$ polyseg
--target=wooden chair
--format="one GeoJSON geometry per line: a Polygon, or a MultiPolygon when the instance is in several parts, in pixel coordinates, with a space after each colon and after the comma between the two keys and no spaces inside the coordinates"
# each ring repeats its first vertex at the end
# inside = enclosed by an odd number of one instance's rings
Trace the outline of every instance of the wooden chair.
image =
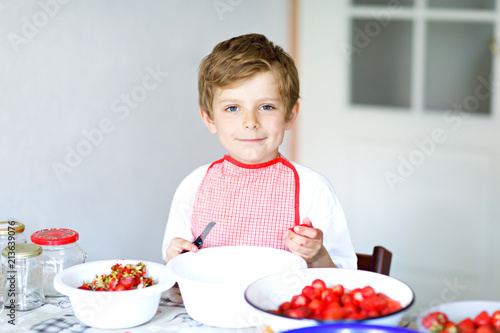
{"type": "Polygon", "coordinates": [[[368,271],[374,272],[386,275],[389,275],[391,262],[392,258],[392,253],[385,248],[381,246],[375,246],[371,255],[365,254],[361,254],[357,253],[358,263],[358,269],[368,271]]]}

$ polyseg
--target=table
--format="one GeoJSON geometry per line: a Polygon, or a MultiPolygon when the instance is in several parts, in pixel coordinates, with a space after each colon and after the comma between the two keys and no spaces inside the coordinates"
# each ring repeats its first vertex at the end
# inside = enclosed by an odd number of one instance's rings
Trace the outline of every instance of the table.
{"type": "Polygon", "coordinates": [[[14,332],[57,333],[61,332],[68,333],[72,332],[81,333],[109,333],[113,332],[128,333],[153,332],[172,332],[187,333],[196,332],[219,333],[233,332],[250,333],[259,333],[260,329],[256,327],[237,329],[218,328],[205,325],[194,320],[187,313],[183,304],[178,288],[172,288],[162,294],[158,310],[154,317],[148,322],[144,324],[133,328],[113,330],[96,329],[88,326],[79,321],[74,315],[69,299],[67,297],[47,298],[44,305],[36,309],[29,311],[15,311],[15,326],[9,323],[8,311],[5,309],[0,315],[0,332],[5,333],[14,332]]]}
{"type": "MultiPolygon", "coordinates": [[[[237,329],[219,328],[205,325],[193,319],[188,315],[182,302],[182,298],[177,287],[173,287],[162,294],[157,312],[153,318],[148,322],[142,325],[135,327],[126,329],[108,330],[92,328],[82,323],[74,316],[70,301],[67,297],[51,298],[47,298],[44,305],[36,309],[29,311],[15,311],[15,326],[9,323],[8,311],[4,309],[0,316],[0,332],[4,333],[17,332],[46,333],[112,333],[116,332],[125,333],[158,332],[168,332],[191,333],[199,332],[216,333],[227,333],[231,332],[244,333],[261,333],[262,329],[258,327],[254,327],[237,329]]],[[[400,325],[413,329],[416,328],[414,323],[405,322],[400,325]]]]}

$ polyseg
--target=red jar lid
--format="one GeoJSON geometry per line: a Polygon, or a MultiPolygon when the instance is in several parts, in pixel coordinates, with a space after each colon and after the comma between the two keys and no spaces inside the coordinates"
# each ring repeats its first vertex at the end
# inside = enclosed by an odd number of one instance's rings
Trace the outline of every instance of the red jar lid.
{"type": "Polygon", "coordinates": [[[79,238],[79,234],[75,231],[70,229],[60,228],[52,228],[48,229],[43,229],[36,232],[31,235],[31,241],[36,244],[41,245],[62,245],[76,242],[79,238]]]}

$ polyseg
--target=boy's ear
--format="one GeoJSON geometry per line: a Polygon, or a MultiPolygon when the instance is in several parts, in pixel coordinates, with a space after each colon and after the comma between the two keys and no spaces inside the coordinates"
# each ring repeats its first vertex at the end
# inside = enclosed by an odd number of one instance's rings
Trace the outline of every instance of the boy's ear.
{"type": "Polygon", "coordinates": [[[212,134],[213,134],[217,133],[217,129],[214,122],[210,117],[207,112],[205,112],[200,106],[200,114],[202,119],[204,123],[212,134]]]}
{"type": "Polygon", "coordinates": [[[299,104],[298,101],[293,107],[290,116],[285,125],[285,130],[290,130],[292,127],[294,122],[297,117],[299,110],[299,104]]]}

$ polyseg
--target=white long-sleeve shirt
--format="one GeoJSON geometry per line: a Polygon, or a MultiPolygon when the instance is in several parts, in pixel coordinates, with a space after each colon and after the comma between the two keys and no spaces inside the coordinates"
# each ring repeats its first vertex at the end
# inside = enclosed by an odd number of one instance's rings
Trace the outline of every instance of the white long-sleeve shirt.
{"type": "MultiPolygon", "coordinates": [[[[307,217],[311,220],[313,226],[323,231],[323,244],[330,255],[333,262],[340,268],[357,269],[357,259],[352,244],[345,217],[340,203],[330,182],[323,176],[307,167],[291,162],[297,171],[300,183],[299,204],[300,221],[307,217]]],[[[172,203],[163,241],[162,254],[165,260],[167,249],[173,238],[179,237],[191,241],[195,239],[191,231],[191,220],[195,196],[209,165],[207,164],[196,169],[183,180],[175,192],[172,203]]]]}

